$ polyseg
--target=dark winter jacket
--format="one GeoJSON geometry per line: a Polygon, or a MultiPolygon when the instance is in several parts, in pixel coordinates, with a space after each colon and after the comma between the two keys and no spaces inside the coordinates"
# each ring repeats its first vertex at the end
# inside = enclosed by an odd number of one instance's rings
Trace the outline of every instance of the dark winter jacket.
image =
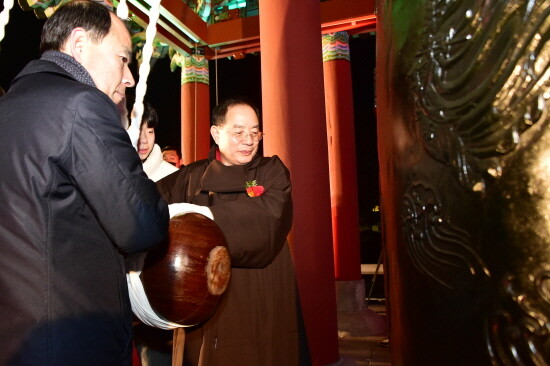
{"type": "Polygon", "coordinates": [[[169,221],[166,203],[160,197],[153,182],[143,172],[139,158],[121,124],[115,104],[102,91],[76,81],[57,65],[41,59],[30,63],[17,77],[8,93],[0,99],[0,169],[1,173],[0,206],[2,210],[0,218],[0,365],[121,366],[131,362],[131,314],[123,260],[124,254],[149,249],[165,237],[169,221]]]}

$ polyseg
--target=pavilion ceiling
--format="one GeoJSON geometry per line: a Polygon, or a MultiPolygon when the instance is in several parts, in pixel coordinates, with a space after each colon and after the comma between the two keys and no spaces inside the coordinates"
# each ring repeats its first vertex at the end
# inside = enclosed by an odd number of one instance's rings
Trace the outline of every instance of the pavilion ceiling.
{"type": "MultiPolygon", "coordinates": [[[[212,0],[211,9],[223,7],[221,11],[212,11],[210,18],[206,21],[195,11],[207,1],[195,0],[162,0],[161,5],[160,17],[157,30],[159,38],[181,53],[190,54],[198,51],[210,59],[225,57],[243,57],[246,53],[260,52],[259,15],[248,16],[242,9],[224,10],[224,6],[228,0],[212,0]],[[216,17],[222,21],[211,20],[216,17]]],[[[360,1],[354,0],[329,0],[321,2],[321,33],[348,31],[350,35],[375,31],[376,25],[375,0],[360,1]]],[[[148,23],[148,13],[149,5],[146,0],[128,0],[130,10],[134,15],[135,20],[143,25],[148,23]]]]}
{"type": "MultiPolygon", "coordinates": [[[[203,54],[208,59],[229,57],[240,58],[249,53],[260,52],[259,17],[259,0],[161,0],[160,15],[157,25],[156,47],[157,53],[156,57],[162,57],[170,49],[182,55],[197,53],[203,54]]],[[[342,31],[346,31],[351,35],[376,31],[376,21],[375,0],[320,0],[321,21],[320,34],[342,31]]],[[[24,10],[33,10],[39,18],[49,17],[57,6],[70,0],[18,0],[24,10]]],[[[150,0],[127,0],[131,18],[140,28],[146,28],[149,21],[150,0]]],[[[134,44],[143,44],[143,35],[137,29],[134,44]]],[[[97,0],[104,2],[113,7],[112,0],[97,0]]],[[[114,0],[116,8],[118,0],[114,0]]]]}

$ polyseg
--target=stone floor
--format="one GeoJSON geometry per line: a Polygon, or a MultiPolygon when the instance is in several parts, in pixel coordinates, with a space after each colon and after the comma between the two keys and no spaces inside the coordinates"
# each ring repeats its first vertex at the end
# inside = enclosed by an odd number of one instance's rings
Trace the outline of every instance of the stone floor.
{"type": "MultiPolygon", "coordinates": [[[[341,359],[337,365],[340,366],[391,366],[390,360],[389,343],[387,334],[381,334],[377,331],[375,335],[354,335],[344,332],[339,332],[339,348],[341,359]]],[[[386,316],[386,310],[383,302],[379,304],[369,306],[368,309],[380,316],[380,318],[385,320],[386,316]]]]}
{"type": "Polygon", "coordinates": [[[350,336],[345,336],[339,338],[339,345],[340,355],[343,359],[339,364],[348,366],[390,366],[391,364],[390,360],[389,345],[387,341],[387,337],[375,336],[354,337],[350,336]]]}

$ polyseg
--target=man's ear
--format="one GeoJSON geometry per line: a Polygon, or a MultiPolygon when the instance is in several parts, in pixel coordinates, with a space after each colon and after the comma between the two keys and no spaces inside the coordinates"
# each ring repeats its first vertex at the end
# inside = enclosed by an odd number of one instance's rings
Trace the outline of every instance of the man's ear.
{"type": "Polygon", "coordinates": [[[210,129],[210,132],[212,137],[216,144],[218,144],[219,136],[219,130],[217,126],[216,125],[212,125],[210,129]]]}
{"type": "Polygon", "coordinates": [[[82,28],[74,28],[71,32],[68,38],[62,48],[61,51],[75,58],[76,62],[82,63],[82,54],[86,49],[89,39],[87,32],[82,28]]]}

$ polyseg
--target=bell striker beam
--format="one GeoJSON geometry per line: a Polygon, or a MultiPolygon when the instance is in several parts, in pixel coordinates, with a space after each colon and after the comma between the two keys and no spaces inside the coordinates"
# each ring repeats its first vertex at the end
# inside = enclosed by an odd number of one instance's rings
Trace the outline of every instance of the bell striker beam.
{"type": "Polygon", "coordinates": [[[331,225],[330,194],[324,103],[322,59],[320,33],[320,6],[318,0],[280,1],[260,0],[259,4],[262,80],[262,103],[265,137],[264,150],[266,155],[278,155],[290,169],[293,188],[294,218],[293,228],[289,238],[295,265],[301,304],[311,359],[313,366],[335,363],[338,359],[338,348],[331,225]]]}

